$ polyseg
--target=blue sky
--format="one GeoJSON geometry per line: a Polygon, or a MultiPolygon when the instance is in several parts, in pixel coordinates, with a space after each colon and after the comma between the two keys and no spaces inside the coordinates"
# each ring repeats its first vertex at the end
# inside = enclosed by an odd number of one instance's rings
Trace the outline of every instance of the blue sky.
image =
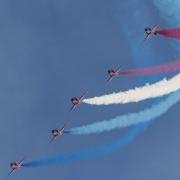
{"type": "MultiPolygon", "coordinates": [[[[50,138],[50,132],[52,128],[61,127],[65,121],[71,119],[71,127],[112,118],[119,115],[140,110],[157,101],[147,101],[135,104],[95,107],[81,104],[73,114],[68,112],[71,106],[70,97],[81,95],[84,91],[89,90],[88,97],[123,90],[149,82],[153,82],[164,77],[155,75],[143,77],[120,77],[116,79],[107,87],[105,83],[108,68],[123,65],[124,69],[154,65],[173,60],[178,57],[173,40],[160,37],[153,38],[144,45],[141,43],[144,37],[144,27],[155,24],[160,19],[162,27],[170,27],[171,23],[164,19],[157,7],[153,3],[142,0],[122,1],[114,0],[110,1],[104,0],[63,0],[59,1],[55,0],[19,0],[15,1],[9,0],[0,0],[0,83],[0,106],[1,112],[0,140],[1,144],[0,157],[0,177],[5,177],[9,170],[9,162],[13,160],[19,160],[22,156],[27,155],[29,160],[41,158],[96,146],[110,142],[128,129],[119,130],[98,135],[82,136],[66,135],[51,145],[47,144],[50,138]]],[[[125,180],[135,179],[140,180],[160,179],[167,180],[180,178],[179,165],[180,159],[178,155],[180,150],[180,144],[177,138],[180,134],[178,127],[179,126],[178,109],[179,103],[166,114],[159,118],[131,144],[121,151],[100,158],[69,164],[64,166],[48,167],[33,169],[23,169],[9,178],[16,179],[42,179],[46,180],[58,178],[65,179],[102,179],[107,180],[111,178],[119,180],[121,178],[125,180]]],[[[170,72],[169,77],[174,74],[170,72]]]]}

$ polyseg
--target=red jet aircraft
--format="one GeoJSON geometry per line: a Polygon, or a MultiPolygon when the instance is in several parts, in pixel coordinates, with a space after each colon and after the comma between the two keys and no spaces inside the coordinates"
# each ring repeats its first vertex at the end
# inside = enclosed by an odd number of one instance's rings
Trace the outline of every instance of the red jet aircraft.
{"type": "Polygon", "coordinates": [[[144,42],[149,39],[149,37],[153,35],[157,35],[157,30],[159,26],[159,23],[157,24],[152,28],[148,28],[150,27],[145,28],[145,31],[147,35],[146,36],[144,40],[144,42]]]}
{"type": "Polygon", "coordinates": [[[106,81],[109,82],[114,78],[112,77],[118,76],[121,69],[121,66],[119,67],[115,70],[113,69],[109,69],[108,71],[109,77],[110,78],[106,81]]]}
{"type": "Polygon", "coordinates": [[[52,138],[49,142],[50,143],[51,143],[59,137],[63,135],[64,133],[65,127],[68,125],[66,124],[61,128],[57,128],[52,130],[51,132],[53,137],[52,138]]]}
{"type": "Polygon", "coordinates": [[[10,163],[10,166],[12,170],[10,171],[8,175],[10,175],[21,168],[23,165],[23,163],[26,157],[24,157],[20,162],[16,162],[16,161],[10,163]]]}
{"type": "Polygon", "coordinates": [[[86,92],[79,98],[75,97],[71,98],[71,101],[73,105],[70,111],[73,111],[77,105],[81,104],[85,96],[88,92],[86,92]]]}

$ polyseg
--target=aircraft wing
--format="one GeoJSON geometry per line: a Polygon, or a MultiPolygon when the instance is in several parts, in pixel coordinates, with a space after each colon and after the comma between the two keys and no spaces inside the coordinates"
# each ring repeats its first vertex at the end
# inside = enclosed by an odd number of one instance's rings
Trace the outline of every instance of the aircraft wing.
{"type": "Polygon", "coordinates": [[[71,113],[74,109],[75,109],[76,105],[73,105],[70,110],[71,113]]]}
{"type": "Polygon", "coordinates": [[[63,128],[59,129],[64,132],[65,128],[66,128],[70,121],[69,119],[64,125],[64,126],[61,127],[63,128]]]}
{"type": "Polygon", "coordinates": [[[149,39],[150,35],[151,34],[147,34],[146,37],[145,37],[143,42],[145,42],[149,39]]]}
{"type": "Polygon", "coordinates": [[[67,125],[68,125],[69,121],[68,122],[67,121],[61,129],[64,130],[67,125]]]}
{"type": "Polygon", "coordinates": [[[161,24],[158,23],[151,29],[156,30],[159,26],[161,24]]]}
{"type": "Polygon", "coordinates": [[[114,78],[112,76],[108,78],[107,83],[108,83],[114,78]]]}
{"type": "Polygon", "coordinates": [[[116,72],[120,71],[122,68],[122,66],[119,66],[116,70],[116,72]]]}
{"type": "Polygon", "coordinates": [[[15,172],[15,170],[11,170],[8,174],[9,177],[11,174],[15,172]]]}
{"type": "Polygon", "coordinates": [[[27,157],[23,157],[23,159],[21,159],[21,161],[19,163],[21,166],[22,164],[26,158],[27,157]]]}
{"type": "Polygon", "coordinates": [[[56,138],[57,137],[53,137],[49,142],[49,144],[53,142],[56,138]]]}
{"type": "Polygon", "coordinates": [[[80,101],[82,101],[82,100],[88,92],[87,90],[80,98],[80,101]]]}

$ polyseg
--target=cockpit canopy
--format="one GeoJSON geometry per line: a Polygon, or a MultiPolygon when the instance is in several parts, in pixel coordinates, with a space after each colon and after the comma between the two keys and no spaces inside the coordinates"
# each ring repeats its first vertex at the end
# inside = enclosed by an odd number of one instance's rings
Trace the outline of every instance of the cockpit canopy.
{"type": "Polygon", "coordinates": [[[147,27],[148,28],[145,28],[146,33],[147,31],[151,31],[151,28],[147,27]]]}
{"type": "Polygon", "coordinates": [[[114,73],[116,72],[112,69],[109,69],[108,72],[109,74],[114,73]]]}
{"type": "Polygon", "coordinates": [[[60,132],[57,130],[59,129],[53,129],[52,132],[52,134],[60,132]]]}
{"type": "Polygon", "coordinates": [[[11,162],[10,165],[12,167],[17,166],[17,162],[13,161],[15,162],[11,162]]]}
{"type": "Polygon", "coordinates": [[[71,97],[71,102],[76,101],[78,101],[78,98],[74,97],[72,99],[71,97]]]}

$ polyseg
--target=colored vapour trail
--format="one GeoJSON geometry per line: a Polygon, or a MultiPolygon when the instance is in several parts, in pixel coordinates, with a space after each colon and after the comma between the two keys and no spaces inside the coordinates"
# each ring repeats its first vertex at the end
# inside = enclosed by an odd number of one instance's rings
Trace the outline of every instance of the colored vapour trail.
{"type": "Polygon", "coordinates": [[[160,73],[174,71],[180,69],[180,60],[176,60],[178,61],[174,61],[169,63],[156,66],[147,68],[139,69],[130,70],[124,71],[119,71],[119,75],[144,75],[149,74],[160,73]]]}
{"type": "Polygon", "coordinates": [[[168,37],[173,38],[180,39],[180,28],[175,28],[177,29],[165,29],[157,31],[158,34],[168,37]]]}
{"type": "Polygon", "coordinates": [[[74,128],[67,130],[66,132],[71,134],[84,135],[82,134],[86,135],[96,133],[101,133],[106,131],[110,131],[115,129],[127,127],[132,125],[136,125],[143,122],[147,122],[151,121],[165,113],[174,105],[178,102],[180,101],[180,91],[178,91],[170,95],[164,100],[156,104],[151,107],[136,113],[131,113],[129,114],[116,117],[110,120],[106,120],[99,122],[94,123],[87,125],[74,128]]]}
{"type": "Polygon", "coordinates": [[[124,104],[133,102],[137,102],[148,99],[158,97],[160,97],[164,95],[169,95],[167,94],[177,91],[179,88],[180,90],[180,72],[179,74],[175,76],[168,80],[166,79],[164,79],[155,83],[150,85],[148,84],[144,85],[144,86],[133,89],[128,90],[123,92],[114,93],[97,97],[86,99],[83,100],[83,102],[88,104],[95,105],[103,105],[120,104],[124,104]]]}
{"type": "Polygon", "coordinates": [[[25,167],[37,167],[53,165],[59,165],[76,161],[86,160],[92,158],[93,158],[101,156],[106,155],[115,151],[115,150],[119,150],[123,148],[127,145],[131,143],[140,133],[148,127],[149,123],[143,123],[131,129],[124,135],[117,139],[113,141],[111,142],[113,143],[103,145],[98,147],[84,150],[65,154],[43,159],[32,161],[23,165],[25,167]]]}

